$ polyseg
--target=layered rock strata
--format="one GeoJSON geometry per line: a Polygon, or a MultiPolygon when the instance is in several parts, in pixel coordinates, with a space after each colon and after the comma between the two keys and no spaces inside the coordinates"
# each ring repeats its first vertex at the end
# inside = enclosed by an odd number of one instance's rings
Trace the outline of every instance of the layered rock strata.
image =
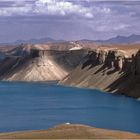
{"type": "Polygon", "coordinates": [[[140,97],[140,51],[139,51],[135,54],[132,55],[132,56],[121,50],[113,49],[104,50],[102,49],[97,49],[93,51],[89,51],[87,55],[83,60],[83,62],[79,65],[67,76],[61,81],[60,80],[60,84],[73,86],[82,87],[96,88],[99,89],[109,92],[113,93],[117,93],[135,97],[140,97]]]}
{"type": "Polygon", "coordinates": [[[12,81],[45,81],[56,80],[60,80],[63,78],[80,63],[81,59],[83,58],[85,54],[85,50],[62,51],[52,50],[44,50],[32,49],[30,53],[30,55],[24,57],[20,56],[19,57],[15,56],[10,56],[3,60],[3,61],[0,66],[0,78],[1,80],[12,81]]]}

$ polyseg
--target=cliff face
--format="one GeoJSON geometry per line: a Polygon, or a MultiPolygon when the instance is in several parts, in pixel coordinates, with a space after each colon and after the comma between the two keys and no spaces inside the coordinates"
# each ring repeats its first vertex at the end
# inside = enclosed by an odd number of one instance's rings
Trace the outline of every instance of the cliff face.
{"type": "Polygon", "coordinates": [[[19,52],[16,48],[13,52],[17,53],[8,53],[12,55],[7,56],[4,60],[2,58],[0,65],[0,80],[13,81],[41,81],[56,80],[60,80],[59,84],[74,86],[82,87],[97,88],[108,92],[124,94],[130,96],[136,97],[140,97],[140,55],[140,51],[139,51],[133,55],[134,51],[125,49],[119,49],[121,48],[116,49],[104,47],[99,47],[94,50],[90,49],[83,49],[78,45],[71,45],[69,49],[65,49],[64,46],[60,47],[57,51],[56,49],[52,50],[46,46],[39,46],[39,45],[31,47],[30,45],[19,49],[19,52]],[[22,50],[25,49],[28,54],[29,55],[23,55],[22,51],[26,52],[22,50]],[[31,51],[27,51],[28,49],[31,51]]]}
{"type": "Polygon", "coordinates": [[[1,80],[16,81],[41,81],[56,80],[60,80],[65,77],[68,73],[76,67],[84,56],[85,55],[85,51],[83,50],[63,51],[51,50],[44,50],[32,49],[30,55],[25,57],[20,57],[12,56],[5,58],[0,66],[0,78],[1,80]]]}
{"type": "Polygon", "coordinates": [[[61,84],[73,86],[95,88],[103,90],[108,92],[124,94],[130,96],[136,97],[140,97],[140,51],[138,51],[136,55],[129,55],[125,52],[121,50],[101,49],[97,49],[93,51],[89,51],[86,57],[84,58],[82,63],[75,68],[77,69],[74,70],[59,83],[61,84]]]}

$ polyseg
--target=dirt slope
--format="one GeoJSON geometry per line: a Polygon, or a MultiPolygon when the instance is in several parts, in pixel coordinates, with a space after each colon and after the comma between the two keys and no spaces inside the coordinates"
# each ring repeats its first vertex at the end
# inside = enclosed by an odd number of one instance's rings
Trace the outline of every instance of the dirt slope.
{"type": "Polygon", "coordinates": [[[14,56],[8,57],[4,60],[0,66],[0,78],[1,80],[12,81],[41,81],[56,80],[60,80],[66,76],[69,72],[77,66],[80,62],[86,51],[82,50],[63,51],[49,50],[41,50],[33,49],[30,55],[25,57],[18,57],[14,56]]]}

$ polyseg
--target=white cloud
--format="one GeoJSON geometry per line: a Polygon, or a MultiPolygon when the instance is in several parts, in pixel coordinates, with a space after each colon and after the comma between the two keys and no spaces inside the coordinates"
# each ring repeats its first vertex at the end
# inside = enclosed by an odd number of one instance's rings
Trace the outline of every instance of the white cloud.
{"type": "MultiPolygon", "coordinates": [[[[92,38],[106,38],[120,34],[120,35],[131,34],[131,33],[140,34],[140,26],[139,28],[140,20],[140,2],[129,2],[131,1],[125,2],[120,1],[118,2],[100,2],[96,0],[0,0],[0,17],[1,30],[7,30],[6,40],[9,35],[9,31],[14,29],[12,33],[10,39],[13,35],[18,27],[15,27],[15,24],[19,25],[19,35],[21,30],[23,30],[23,36],[29,36],[24,34],[24,30],[28,31],[28,30],[32,29],[33,35],[42,34],[44,31],[46,34],[46,36],[53,36],[63,38],[92,38]],[[15,15],[19,15],[26,16],[21,18],[15,17],[7,19],[8,18],[1,18],[3,16],[13,16],[15,15]],[[46,15],[46,19],[45,17],[40,15],[46,15]],[[14,24],[10,24],[9,22],[14,23],[14,24]],[[34,31],[35,30],[38,32],[34,33],[34,31]],[[58,20],[62,18],[64,20],[58,20]],[[50,16],[55,18],[50,18],[50,16]],[[22,27],[24,29],[21,29],[21,25],[22,27]],[[4,24],[7,23],[7,25],[4,24]]],[[[5,32],[1,32],[1,37],[3,37],[5,32]]]]}
{"type": "Polygon", "coordinates": [[[92,10],[90,8],[82,6],[82,5],[75,4],[71,2],[59,0],[60,1],[56,0],[39,0],[35,2],[35,9],[34,11],[35,13],[51,15],[63,15],[74,14],[82,16],[89,18],[92,18],[93,16],[92,10]]]}
{"type": "Polygon", "coordinates": [[[92,9],[83,6],[79,4],[75,4],[72,2],[70,2],[62,0],[2,0],[0,3],[5,2],[13,2],[12,7],[11,5],[8,7],[1,7],[0,10],[0,16],[4,16],[21,15],[36,15],[34,14],[41,15],[57,15],[62,16],[71,15],[71,14],[88,18],[92,18],[93,16],[92,9]],[[33,3],[29,3],[29,1],[31,2],[33,3]]]}
{"type": "MultiPolygon", "coordinates": [[[[8,7],[1,7],[0,10],[0,16],[4,16],[21,15],[27,15],[25,16],[32,15],[51,15],[66,16],[70,15],[77,16],[85,18],[89,18],[90,19],[94,17],[97,13],[108,14],[109,14],[111,10],[109,8],[105,7],[98,7],[93,4],[92,6],[86,6],[83,4],[77,2],[66,0],[2,0],[0,3],[3,1],[4,2],[13,2],[13,5],[8,7]]],[[[87,3],[89,2],[85,1],[83,2],[87,3]]]]}
{"type": "Polygon", "coordinates": [[[1,7],[0,10],[0,16],[7,16],[20,15],[24,15],[29,14],[32,10],[31,6],[28,4],[24,4],[24,6],[19,6],[22,4],[20,3],[16,3],[18,4],[13,4],[13,6],[11,7],[1,7]]]}

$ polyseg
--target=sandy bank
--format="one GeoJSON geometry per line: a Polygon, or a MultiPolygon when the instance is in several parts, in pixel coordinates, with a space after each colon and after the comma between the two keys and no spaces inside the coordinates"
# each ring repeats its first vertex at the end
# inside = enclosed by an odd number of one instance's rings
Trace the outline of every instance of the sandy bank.
{"type": "Polygon", "coordinates": [[[76,124],[75,125],[71,124],[70,125],[62,124],[63,125],[59,125],[53,128],[47,129],[49,130],[33,131],[16,132],[10,133],[1,133],[0,135],[0,139],[90,139],[105,139],[103,138],[110,139],[108,138],[115,139],[123,139],[121,138],[130,139],[140,139],[140,135],[139,134],[135,134],[127,132],[116,131],[103,129],[96,128],[84,125],[80,125],[76,124]]]}

